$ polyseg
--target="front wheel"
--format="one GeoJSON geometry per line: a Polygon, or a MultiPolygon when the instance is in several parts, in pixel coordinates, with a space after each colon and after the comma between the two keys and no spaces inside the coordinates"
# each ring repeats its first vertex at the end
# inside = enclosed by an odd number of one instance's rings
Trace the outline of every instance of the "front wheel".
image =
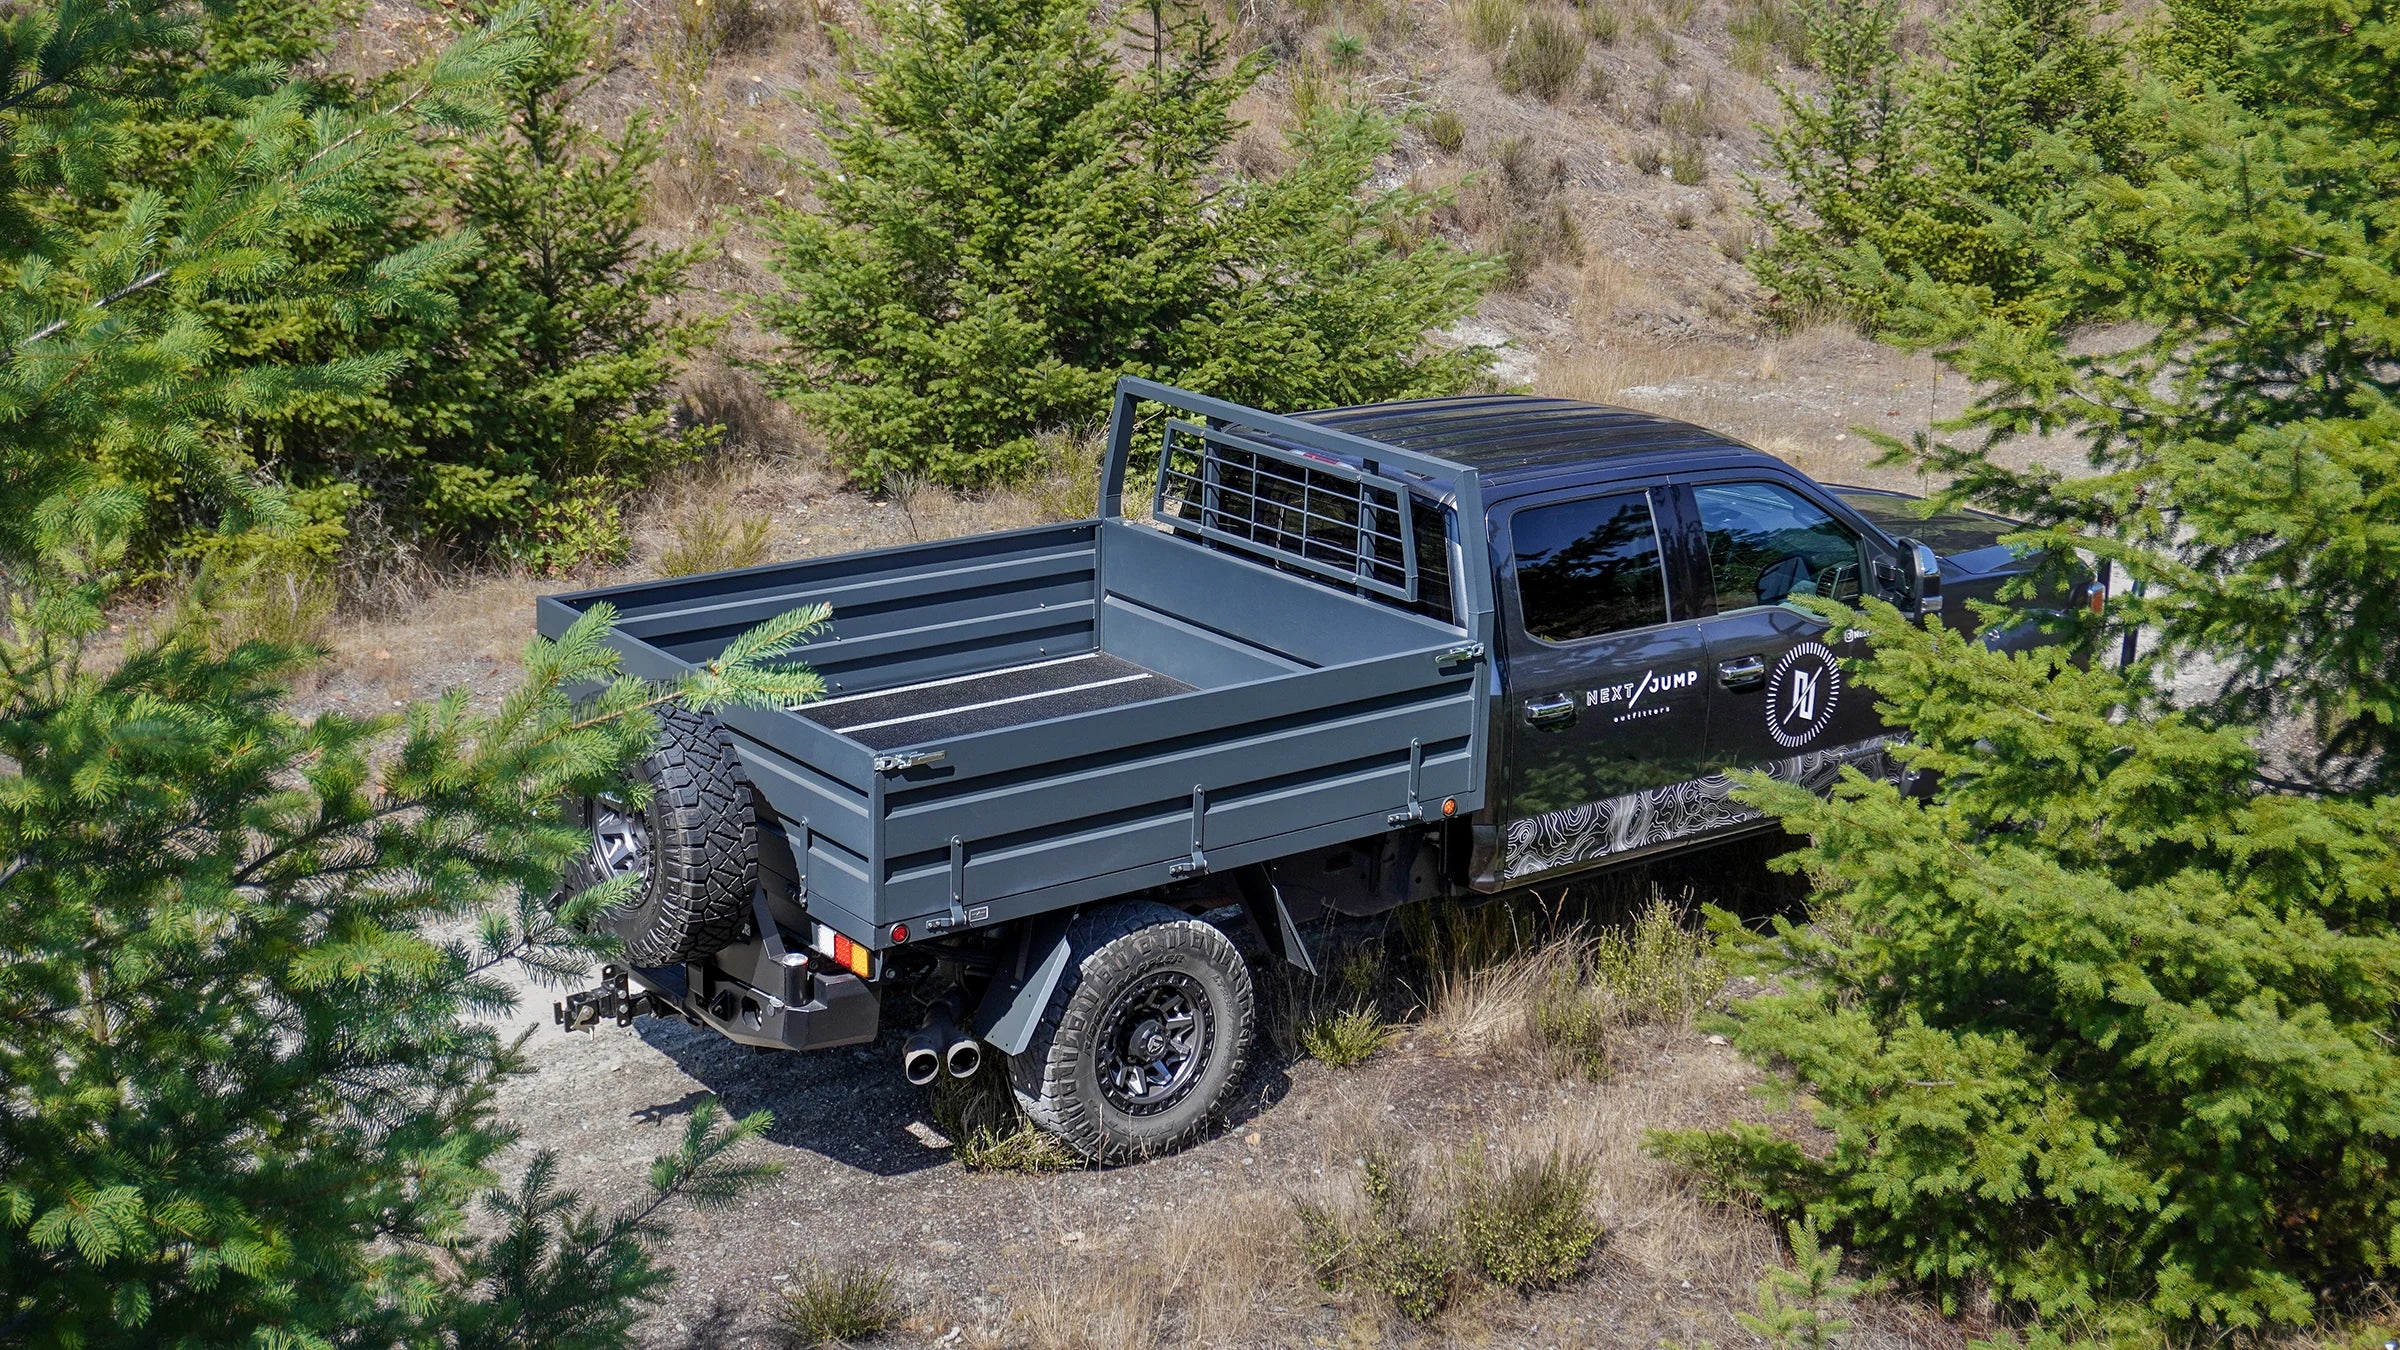
{"type": "Polygon", "coordinates": [[[1158,903],[1123,903],[1081,913],[1069,927],[1070,963],[1028,1047],[1009,1062],[1016,1098],[1030,1118],[1088,1160],[1111,1164],[1172,1152],[1194,1143],[1211,1127],[1245,1067],[1255,1031],[1255,995],[1246,962],[1218,929],[1158,903]]]}

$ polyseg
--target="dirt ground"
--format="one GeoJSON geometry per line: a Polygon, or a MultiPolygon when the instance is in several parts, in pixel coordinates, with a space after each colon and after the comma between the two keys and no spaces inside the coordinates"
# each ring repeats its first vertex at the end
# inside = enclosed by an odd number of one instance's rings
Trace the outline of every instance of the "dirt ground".
{"type": "MultiPolygon", "coordinates": [[[[875,1045],[806,1056],[751,1053],[702,1030],[650,1018],[631,1030],[572,1036],[541,1026],[531,1043],[535,1069],[505,1090],[502,1109],[528,1132],[524,1147],[557,1149],[568,1182],[605,1201],[636,1199],[648,1160],[673,1146],[693,1105],[715,1095],[734,1113],[771,1110],[776,1121],[761,1150],[787,1170],[725,1210],[678,1214],[665,1253],[681,1274],[670,1303],[646,1325],[641,1344],[662,1350],[785,1345],[766,1312],[776,1288],[801,1268],[879,1267],[893,1272],[904,1323],[877,1343],[901,1346],[1638,1346],[1760,1343],[1737,1324],[1764,1266],[1783,1259],[1773,1228],[1752,1214],[1714,1203],[1639,1146],[1644,1132],[1759,1114],[1745,1092],[1754,1075],[1721,1040],[1689,1028],[1632,1027],[1617,1035],[1606,1080],[1586,1083],[1461,1049],[1420,1027],[1365,1065],[1343,1070],[1268,1054],[1249,1076],[1220,1135],[1179,1156],[1116,1169],[1021,1175],[970,1172],[954,1161],[922,1091],[905,1086],[896,1068],[905,1027],[890,1027],[875,1045]],[[1299,1258],[1297,1204],[1346,1185],[1369,1139],[1440,1152],[1521,1135],[1578,1140],[1598,1163],[1592,1212],[1607,1233],[1586,1277],[1565,1289],[1528,1298],[1487,1293],[1424,1329],[1393,1319],[1363,1295],[1320,1290],[1299,1258]]],[[[1877,1298],[1859,1308],[1860,1346],[1961,1345],[1965,1334],[1914,1302],[1877,1298]]],[[[523,1024],[547,1022],[545,996],[529,989],[523,1024]]]]}

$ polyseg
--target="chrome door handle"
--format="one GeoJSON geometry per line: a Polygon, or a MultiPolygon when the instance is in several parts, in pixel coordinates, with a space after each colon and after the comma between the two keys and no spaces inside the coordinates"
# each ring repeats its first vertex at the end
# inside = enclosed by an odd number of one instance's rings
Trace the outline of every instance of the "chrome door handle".
{"type": "Polygon", "coordinates": [[[1741,691],[1756,688],[1763,684],[1766,676],[1766,665],[1763,656],[1752,654],[1720,662],[1717,666],[1717,674],[1723,687],[1731,691],[1741,691]]]}
{"type": "Polygon", "coordinates": [[[1548,699],[1529,700],[1523,705],[1527,723],[1538,726],[1563,726],[1572,723],[1576,717],[1576,705],[1572,694],[1560,694],[1548,699]]]}

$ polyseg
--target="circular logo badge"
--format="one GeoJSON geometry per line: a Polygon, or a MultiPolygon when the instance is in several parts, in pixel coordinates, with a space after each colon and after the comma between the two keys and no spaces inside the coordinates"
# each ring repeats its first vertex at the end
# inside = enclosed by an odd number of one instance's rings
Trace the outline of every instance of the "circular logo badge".
{"type": "Polygon", "coordinates": [[[1836,656],[1822,644],[1811,641],[1793,646],[1776,664],[1768,682],[1766,709],[1769,732],[1779,744],[1795,749],[1810,743],[1830,724],[1841,693],[1841,676],[1836,656]]]}

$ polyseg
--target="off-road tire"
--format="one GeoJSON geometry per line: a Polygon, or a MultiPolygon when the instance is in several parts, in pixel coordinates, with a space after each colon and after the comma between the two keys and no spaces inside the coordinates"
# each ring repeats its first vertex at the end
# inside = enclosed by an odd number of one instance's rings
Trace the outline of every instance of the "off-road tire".
{"type": "Polygon", "coordinates": [[[1199,1140],[1216,1123],[1226,1099],[1241,1082],[1255,1036],[1255,995],[1247,963],[1224,932],[1163,904],[1125,901],[1079,914],[1068,929],[1069,963],[1025,1051],[1009,1059],[1015,1097],[1030,1120],[1091,1162],[1114,1164],[1175,1152],[1199,1140]],[[1122,1108],[1123,1092],[1103,1090],[1099,1064],[1111,1051],[1106,1038],[1125,1035],[1131,1016],[1119,1005],[1124,996],[1141,997],[1145,991],[1205,1007],[1198,1064],[1180,1089],[1161,1097],[1162,1106],[1144,1115],[1122,1108]]]}
{"type": "MultiPolygon", "coordinates": [[[[646,873],[632,901],[610,912],[604,921],[623,938],[627,960],[640,967],[677,965],[707,956],[736,941],[749,922],[758,873],[758,849],[751,789],[722,727],[714,718],[675,707],[661,710],[659,744],[633,771],[650,789],[648,805],[637,817],[646,825],[647,845],[628,865],[646,873]]],[[[596,845],[569,872],[565,880],[570,892],[606,880],[612,872],[596,845]]],[[[587,829],[608,805],[588,798],[574,805],[587,829]]]]}

